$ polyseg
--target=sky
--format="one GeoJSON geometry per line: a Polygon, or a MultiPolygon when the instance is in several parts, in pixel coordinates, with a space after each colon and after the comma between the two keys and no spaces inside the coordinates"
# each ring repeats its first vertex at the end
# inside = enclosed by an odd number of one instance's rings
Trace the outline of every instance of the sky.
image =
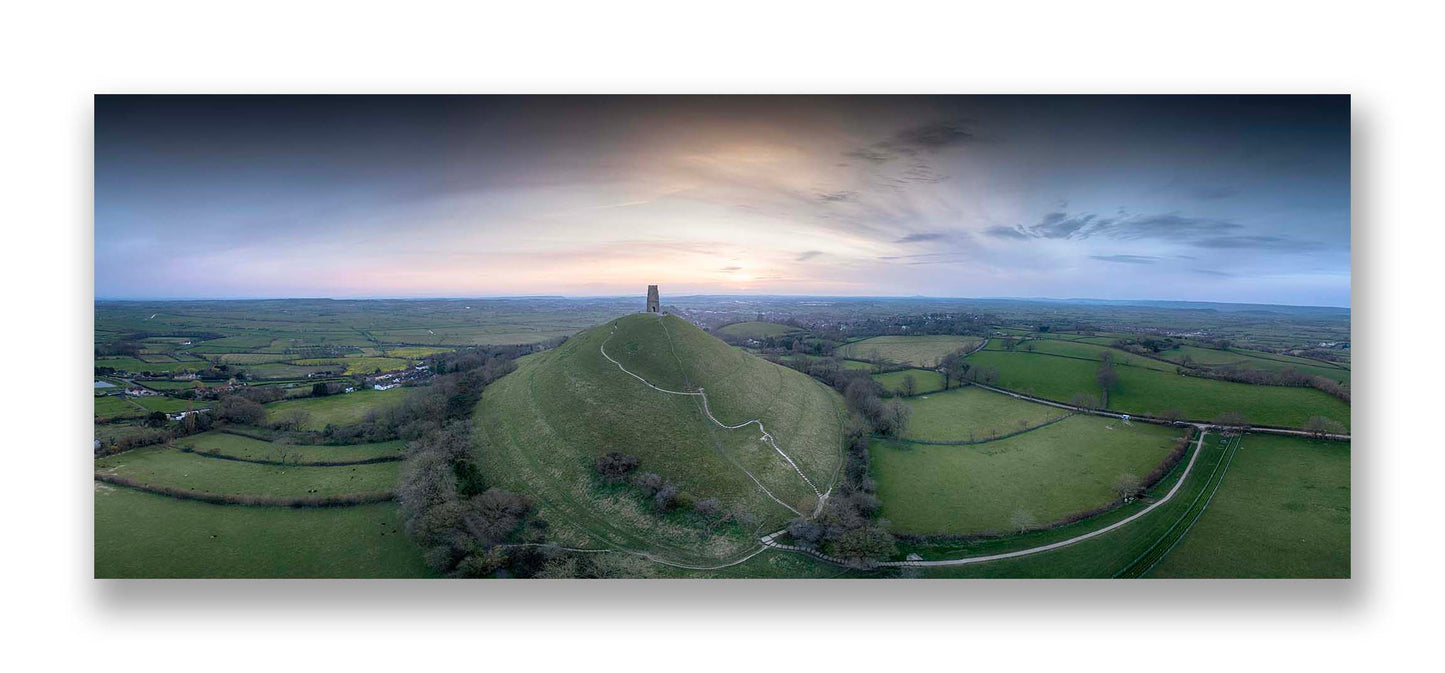
{"type": "Polygon", "coordinates": [[[646,284],[660,284],[664,295],[711,294],[1147,299],[1350,306],[1350,116],[1348,96],[565,97],[423,96],[97,96],[95,107],[95,289],[97,298],[422,297],[644,294],[646,284]]]}

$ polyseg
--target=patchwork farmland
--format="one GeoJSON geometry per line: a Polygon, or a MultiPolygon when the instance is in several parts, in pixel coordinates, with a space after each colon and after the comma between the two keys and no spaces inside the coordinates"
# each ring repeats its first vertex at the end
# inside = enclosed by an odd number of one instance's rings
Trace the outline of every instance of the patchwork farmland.
{"type": "Polygon", "coordinates": [[[852,323],[815,319],[803,303],[785,321],[725,320],[712,331],[698,327],[729,305],[680,299],[661,317],[607,301],[531,305],[504,300],[397,302],[171,302],[97,305],[94,405],[97,577],[1273,577],[1349,576],[1349,360],[1311,347],[1282,348],[1276,332],[1257,342],[1224,344],[1148,331],[1041,328],[1012,313],[958,323],[954,334],[913,334],[937,326],[938,314],[889,314],[888,329],[911,333],[878,333],[865,308],[852,323]]]}

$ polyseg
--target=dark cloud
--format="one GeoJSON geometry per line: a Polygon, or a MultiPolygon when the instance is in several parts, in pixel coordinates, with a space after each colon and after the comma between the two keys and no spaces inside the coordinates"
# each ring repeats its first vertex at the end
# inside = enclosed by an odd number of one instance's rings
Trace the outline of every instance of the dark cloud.
{"type": "Polygon", "coordinates": [[[861,159],[877,164],[883,163],[902,156],[912,157],[925,153],[931,153],[978,140],[978,136],[969,123],[961,121],[931,123],[907,128],[898,131],[888,138],[865,147],[855,149],[844,153],[847,157],[861,159]]]}
{"type": "Polygon", "coordinates": [[[1091,255],[1090,258],[1096,260],[1114,263],[1139,264],[1154,264],[1159,258],[1151,256],[1147,256],[1123,254],[1117,254],[1115,255],[1091,255]]]}
{"type": "Polygon", "coordinates": [[[977,138],[976,134],[960,123],[937,123],[905,129],[899,132],[888,142],[891,146],[908,149],[920,149],[934,151],[947,147],[970,142],[977,138]]]}
{"type": "Polygon", "coordinates": [[[1206,269],[1192,269],[1191,271],[1197,274],[1215,277],[1235,277],[1235,274],[1225,272],[1206,269]]]}
{"type": "Polygon", "coordinates": [[[739,266],[727,266],[729,267],[724,267],[720,270],[724,272],[730,273],[738,271],[743,268],[739,266]]]}
{"type": "Polygon", "coordinates": [[[812,250],[814,251],[806,251],[800,254],[796,257],[796,261],[806,261],[822,254],[820,251],[812,250]]]}
{"type": "Polygon", "coordinates": [[[846,202],[854,200],[859,195],[855,192],[851,191],[840,191],[836,192],[818,193],[818,199],[824,202],[846,202]]]}
{"type": "Polygon", "coordinates": [[[904,236],[894,241],[897,243],[908,243],[934,241],[945,239],[947,235],[940,233],[917,233],[904,236]]]}

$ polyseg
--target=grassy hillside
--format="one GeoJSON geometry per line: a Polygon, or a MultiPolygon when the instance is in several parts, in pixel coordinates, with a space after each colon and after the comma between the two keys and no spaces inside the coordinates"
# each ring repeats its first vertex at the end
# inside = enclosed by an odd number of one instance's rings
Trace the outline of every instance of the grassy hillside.
{"type": "Polygon", "coordinates": [[[1295,437],[1248,435],[1226,472],[1222,484],[1202,516],[1179,545],[1147,576],[1152,577],[1211,577],[1310,578],[1350,576],[1350,444],[1343,442],[1321,442],[1295,437]]]}
{"type": "Polygon", "coordinates": [[[815,497],[813,489],[762,440],[756,424],[728,431],[705,417],[701,397],[660,393],[604,358],[601,348],[631,371],[664,389],[679,391],[705,390],[712,414],[729,425],[760,418],[777,443],[820,490],[826,490],[838,475],[841,457],[842,401],[833,391],[806,376],[735,349],[675,316],[633,314],[578,334],[558,348],[524,359],[516,371],[487,388],[475,418],[480,439],[479,457],[489,481],[531,494],[564,543],[648,550],[670,559],[702,564],[732,557],[756,547],[753,530],[709,534],[683,520],[655,515],[625,487],[605,487],[594,478],[591,465],[599,455],[618,450],[641,458],[641,470],[661,474],[697,498],[716,497],[726,506],[744,508],[760,519],[759,526],[778,525],[795,514],[763,492],[799,510],[815,497]]]}

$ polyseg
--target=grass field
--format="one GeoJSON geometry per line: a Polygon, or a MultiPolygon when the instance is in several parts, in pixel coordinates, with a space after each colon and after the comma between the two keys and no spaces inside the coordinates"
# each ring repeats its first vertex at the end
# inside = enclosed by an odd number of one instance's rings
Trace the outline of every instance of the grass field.
{"type": "Polygon", "coordinates": [[[608,353],[656,385],[673,390],[706,388],[712,414],[727,424],[760,417],[777,442],[822,491],[832,482],[840,467],[842,404],[836,393],[804,375],[736,350],[676,317],[635,314],[578,334],[560,347],[522,360],[516,371],[488,387],[475,418],[480,443],[479,457],[489,482],[531,494],[564,543],[652,550],[668,558],[710,562],[740,554],[755,544],[750,532],[736,535],[711,535],[652,514],[624,490],[600,488],[592,474],[592,460],[613,449],[640,457],[642,470],[659,473],[698,497],[717,497],[727,506],[741,506],[761,518],[761,525],[777,525],[795,515],[765,495],[758,482],[784,502],[801,508],[815,493],[761,438],[756,424],[729,431],[716,426],[703,415],[700,398],[665,394],[649,388],[604,358],[599,350],[605,341],[608,353]]]}
{"type": "Polygon", "coordinates": [[[1094,417],[1077,416],[1052,425],[995,442],[969,446],[943,446],[876,440],[870,448],[873,474],[883,506],[882,516],[888,519],[896,532],[916,534],[975,534],[1008,532],[1014,513],[1023,510],[1039,525],[1110,502],[1114,497],[1110,484],[1122,473],[1144,476],[1163,460],[1182,433],[1177,429],[1147,424],[1126,425],[1121,422],[1094,417]]]}
{"type": "Polygon", "coordinates": [[[762,339],[781,336],[792,333],[802,331],[795,327],[777,323],[753,321],[729,324],[719,328],[714,332],[719,336],[740,339],[762,339]]]}
{"type": "Polygon", "coordinates": [[[875,374],[871,377],[892,394],[899,395],[905,394],[905,378],[910,375],[914,377],[917,394],[943,390],[944,379],[942,374],[932,370],[910,369],[880,374],[875,374]]]}
{"type": "Polygon", "coordinates": [[[921,367],[934,367],[944,356],[961,349],[971,349],[978,346],[981,340],[975,337],[948,335],[924,335],[920,336],[882,336],[849,343],[839,349],[839,354],[846,358],[871,361],[876,359],[921,367]]]}
{"type": "Polygon", "coordinates": [[[1064,416],[1068,412],[1049,406],[1030,402],[971,386],[944,391],[908,399],[911,412],[905,439],[931,441],[969,441],[982,440],[1013,432],[1064,416]]]}
{"type": "MultiPolygon", "coordinates": [[[[1120,382],[1109,395],[1109,409],[1138,414],[1158,414],[1171,409],[1178,409],[1191,419],[1210,420],[1225,412],[1243,412],[1251,423],[1300,427],[1313,415],[1323,415],[1349,425],[1349,404],[1316,390],[1307,388],[1252,385],[1184,376],[1134,367],[1116,367],[1120,382]]],[[[1100,394],[1095,379],[1097,365],[1092,362],[1021,352],[983,351],[968,358],[974,364],[998,368],[998,386],[1067,403],[1077,393],[1100,394]]]]}
{"type": "Polygon", "coordinates": [[[1208,508],[1179,544],[1148,576],[1153,577],[1333,578],[1350,576],[1350,445],[1344,442],[1319,442],[1302,438],[1247,434],[1208,508]]]}
{"type": "Polygon", "coordinates": [[[344,425],[363,421],[370,411],[379,411],[402,400],[411,391],[405,388],[395,388],[386,391],[362,390],[351,393],[280,401],[267,405],[267,422],[273,422],[289,411],[300,410],[307,412],[308,417],[303,429],[320,430],[329,424],[344,425]]]}
{"type": "Polygon", "coordinates": [[[198,400],[189,400],[158,396],[140,397],[133,398],[134,402],[150,411],[159,411],[167,413],[173,413],[195,409],[206,408],[213,405],[214,401],[198,400]]]}
{"type": "MultiPolygon", "coordinates": [[[[1144,357],[1104,346],[1053,338],[1032,340],[1017,347],[1018,352],[1048,354],[1099,361],[1107,354],[1116,366],[1133,366],[1173,373],[1176,369],[1176,365],[1144,357]]],[[[1003,350],[996,340],[989,344],[989,350],[1003,350]]]]}
{"type": "Polygon", "coordinates": [[[228,433],[213,431],[182,438],[174,442],[179,446],[185,446],[202,453],[214,452],[222,455],[255,460],[281,460],[301,462],[332,461],[353,461],[401,455],[405,442],[399,440],[379,443],[334,446],[318,445],[279,444],[228,433]]]}
{"type": "Polygon", "coordinates": [[[455,349],[442,347],[421,347],[410,346],[406,347],[393,347],[386,350],[387,355],[391,357],[404,358],[413,360],[440,353],[449,352],[455,349]]]}
{"type": "MultiPolygon", "coordinates": [[[[1135,564],[1188,515],[1197,496],[1206,495],[1218,473],[1225,452],[1218,435],[1208,435],[1197,461],[1173,499],[1124,526],[1091,539],[1039,554],[969,565],[934,568],[921,571],[921,576],[932,578],[1111,578],[1135,564]]],[[[1192,449],[1174,470],[1141,499],[1098,516],[1054,529],[1000,538],[976,538],[967,540],[904,546],[905,550],[915,552],[928,559],[983,555],[1034,547],[1071,538],[1103,527],[1135,514],[1166,494],[1183,476],[1184,470],[1193,454],[1192,449]]]]}
{"type": "Polygon", "coordinates": [[[147,412],[118,395],[94,396],[94,419],[99,420],[104,420],[139,417],[144,416],[147,412]]]}
{"type": "Polygon", "coordinates": [[[1292,356],[1244,350],[1225,350],[1211,349],[1188,345],[1182,345],[1177,348],[1159,353],[1162,358],[1177,362],[1188,362],[1205,365],[1232,365],[1243,368],[1267,371],[1276,371],[1289,368],[1304,374],[1323,377],[1347,383],[1350,379],[1350,369],[1292,356]]]}
{"type": "Polygon", "coordinates": [[[94,359],[94,367],[109,367],[118,371],[139,372],[175,373],[201,371],[209,367],[209,363],[201,360],[175,361],[150,363],[131,357],[111,357],[94,359]]]}
{"type": "Polygon", "coordinates": [[[345,367],[343,374],[347,375],[394,371],[405,369],[411,364],[411,360],[392,357],[362,357],[326,358],[317,358],[294,360],[292,364],[303,366],[320,366],[345,367]]]}
{"type": "Polygon", "coordinates": [[[371,578],[435,576],[424,563],[420,550],[405,537],[396,504],[386,503],[338,508],[302,509],[217,505],[176,499],[96,482],[94,500],[95,578],[371,578]]]}
{"type": "Polygon", "coordinates": [[[170,486],[209,493],[287,497],[318,496],[388,491],[395,487],[399,463],[383,463],[336,467],[274,466],[217,459],[184,452],[164,445],[137,449],[95,460],[96,472],[115,474],[147,484],[170,486]]]}

